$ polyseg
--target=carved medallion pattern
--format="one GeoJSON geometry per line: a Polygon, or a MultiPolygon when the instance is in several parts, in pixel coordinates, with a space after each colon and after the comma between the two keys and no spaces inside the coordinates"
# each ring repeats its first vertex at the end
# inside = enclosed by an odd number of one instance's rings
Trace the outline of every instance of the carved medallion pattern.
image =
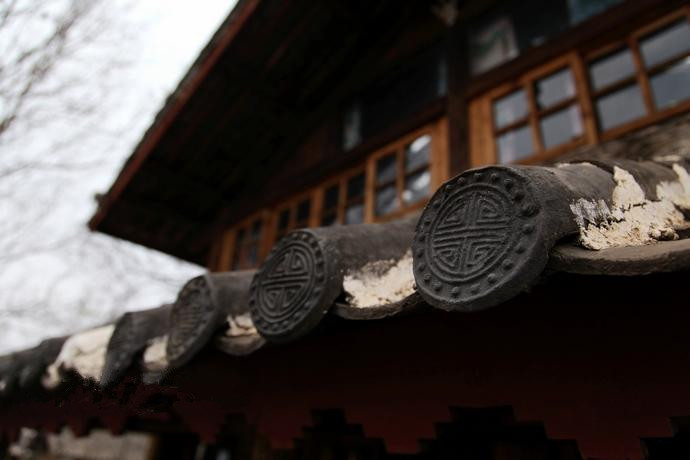
{"type": "Polygon", "coordinates": [[[168,360],[173,366],[181,365],[195,349],[198,341],[205,342],[206,337],[199,337],[205,325],[214,321],[217,314],[212,298],[210,285],[205,276],[199,276],[189,281],[181,290],[171,310],[171,323],[166,352],[168,360]]]}
{"type": "Polygon", "coordinates": [[[315,237],[307,232],[297,231],[286,236],[274,249],[252,282],[250,301],[250,311],[255,325],[260,333],[269,338],[297,335],[312,311],[316,307],[325,282],[323,253],[315,237]]]}
{"type": "Polygon", "coordinates": [[[539,205],[520,174],[506,167],[493,167],[478,171],[470,171],[446,183],[435,193],[420,218],[413,247],[415,277],[420,291],[428,302],[444,308],[454,308],[453,305],[470,305],[478,299],[491,295],[502,296],[501,290],[512,289],[520,269],[527,261],[528,248],[535,247],[538,240],[533,221],[539,212],[539,205]]]}

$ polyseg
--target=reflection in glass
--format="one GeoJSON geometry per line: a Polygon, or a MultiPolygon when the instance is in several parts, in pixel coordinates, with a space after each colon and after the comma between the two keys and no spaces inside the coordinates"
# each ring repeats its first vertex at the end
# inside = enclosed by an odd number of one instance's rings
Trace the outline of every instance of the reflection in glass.
{"type": "Polygon", "coordinates": [[[575,87],[571,69],[565,68],[536,82],[536,97],[539,108],[547,108],[572,97],[575,95],[575,87]]]}
{"type": "Polygon", "coordinates": [[[337,223],[337,215],[335,211],[334,211],[327,213],[323,214],[321,221],[321,226],[328,226],[333,225],[337,223]]]}
{"type": "Polygon", "coordinates": [[[671,107],[679,103],[690,99],[690,58],[687,58],[658,74],[650,78],[650,83],[655,106],[659,109],[671,107]]]}
{"type": "Polygon", "coordinates": [[[630,49],[626,48],[617,51],[595,61],[589,66],[589,71],[591,83],[594,90],[598,90],[631,76],[635,73],[634,61],[630,49]]]}
{"type": "Polygon", "coordinates": [[[470,49],[471,69],[473,75],[477,75],[505,62],[515,57],[519,54],[516,37],[512,21],[506,14],[492,17],[480,24],[472,24],[470,31],[469,45],[470,49]]]}
{"type": "Polygon", "coordinates": [[[690,25],[685,19],[676,23],[640,40],[640,51],[647,68],[679,55],[690,50],[690,25]]]}
{"type": "Polygon", "coordinates": [[[297,212],[296,221],[298,226],[304,225],[308,220],[311,213],[311,202],[308,198],[303,200],[298,204],[297,208],[297,212]]]}
{"type": "Polygon", "coordinates": [[[410,172],[420,167],[429,163],[429,158],[431,142],[431,135],[426,134],[416,139],[405,148],[405,168],[406,172],[410,172]]]}
{"type": "Polygon", "coordinates": [[[345,224],[356,224],[364,222],[364,204],[357,204],[349,206],[345,209],[345,219],[344,217],[345,224]]]}
{"type": "Polygon", "coordinates": [[[632,85],[623,89],[599,98],[596,102],[596,108],[601,129],[604,131],[639,118],[645,115],[646,111],[640,90],[637,85],[632,85]]]}
{"type": "Polygon", "coordinates": [[[353,177],[348,180],[347,185],[347,196],[348,200],[351,199],[363,196],[364,195],[365,177],[363,173],[353,177]]]}
{"type": "Polygon", "coordinates": [[[253,224],[251,230],[251,234],[253,239],[255,239],[259,237],[260,236],[262,223],[261,220],[255,220],[253,224]]]}
{"type": "Polygon", "coordinates": [[[337,206],[338,202],[339,194],[339,187],[337,184],[328,188],[325,193],[323,209],[329,209],[337,206]]]}
{"type": "Polygon", "coordinates": [[[376,192],[375,201],[375,213],[378,217],[389,213],[395,211],[398,207],[397,191],[395,185],[387,186],[380,189],[376,192]]]}
{"type": "Polygon", "coordinates": [[[278,228],[281,232],[287,229],[289,224],[290,216],[290,209],[286,209],[282,211],[281,212],[279,216],[278,228]]]}
{"type": "Polygon", "coordinates": [[[570,14],[570,21],[572,25],[578,24],[595,15],[599,14],[614,5],[620,2],[622,0],[568,0],[567,3],[570,14]]]}
{"type": "Polygon", "coordinates": [[[255,244],[253,244],[249,247],[246,261],[248,266],[255,266],[258,262],[258,246],[255,244]]]}
{"type": "Polygon", "coordinates": [[[430,173],[427,169],[408,176],[405,180],[404,189],[402,196],[403,200],[407,205],[415,203],[429,194],[430,186],[430,173]]]}
{"type": "Polygon", "coordinates": [[[526,117],[528,113],[528,105],[526,95],[524,90],[518,90],[493,102],[493,110],[494,122],[496,129],[499,129],[510,124],[526,117]]]}
{"type": "Polygon", "coordinates": [[[362,139],[362,126],[361,119],[362,119],[360,103],[355,103],[345,111],[343,122],[343,149],[348,150],[354,147],[360,143],[362,139]]]}
{"type": "Polygon", "coordinates": [[[582,135],[583,129],[579,107],[578,105],[573,105],[565,109],[558,111],[540,119],[540,128],[544,145],[546,149],[565,143],[582,135]]]}
{"type": "Polygon", "coordinates": [[[377,183],[385,183],[394,180],[396,176],[396,154],[391,154],[383,157],[378,160],[376,166],[376,173],[377,183]]]}
{"type": "Polygon", "coordinates": [[[498,137],[498,155],[500,163],[508,163],[516,161],[526,157],[532,154],[534,150],[531,131],[529,126],[524,126],[504,133],[498,137]]]}

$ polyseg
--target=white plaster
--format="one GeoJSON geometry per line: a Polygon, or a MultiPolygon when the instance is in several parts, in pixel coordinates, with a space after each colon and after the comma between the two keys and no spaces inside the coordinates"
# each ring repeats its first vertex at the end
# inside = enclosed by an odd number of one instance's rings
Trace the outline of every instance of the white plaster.
{"type": "Polygon", "coordinates": [[[358,270],[347,274],[344,279],[343,285],[349,304],[354,307],[364,308],[396,302],[401,300],[410,295],[414,292],[414,282],[411,250],[406,253],[400,260],[392,260],[371,262],[358,270]]]}
{"type": "Polygon", "coordinates": [[[228,328],[225,332],[225,335],[229,337],[241,337],[251,335],[257,335],[258,333],[252,321],[249,313],[246,313],[234,316],[230,315],[227,316],[228,328]]]}
{"type": "Polygon", "coordinates": [[[664,200],[668,200],[672,202],[677,206],[683,209],[690,210],[690,175],[686,169],[678,164],[674,164],[673,168],[678,176],[678,181],[670,182],[663,182],[657,185],[656,192],[660,199],[664,200]]]}
{"type": "Polygon", "coordinates": [[[148,343],[143,355],[143,364],[147,371],[152,372],[162,372],[168,369],[168,364],[167,355],[166,353],[168,338],[168,334],[151,339],[148,343]]]}
{"type": "Polygon", "coordinates": [[[661,155],[655,156],[652,158],[654,161],[665,162],[674,162],[681,161],[684,159],[681,155],[677,154],[669,154],[667,155],[661,155]]]}
{"type": "Polygon", "coordinates": [[[61,382],[60,369],[74,370],[84,378],[99,381],[102,373],[108,344],[115,327],[111,324],[73,335],[66,340],[55,362],[49,366],[43,379],[44,387],[53,388],[61,382]]]}
{"type": "Polygon", "coordinates": [[[574,218],[580,229],[580,242],[584,247],[595,250],[617,247],[642,245],[661,240],[671,240],[679,238],[675,230],[687,226],[682,212],[677,208],[684,203],[690,204],[690,178],[682,167],[675,165],[674,169],[679,177],[678,182],[660,184],[657,188],[658,201],[650,201],[632,175],[622,168],[614,167],[614,179],[617,185],[614,189],[610,208],[602,201],[597,202],[580,199],[570,205],[574,218]]]}

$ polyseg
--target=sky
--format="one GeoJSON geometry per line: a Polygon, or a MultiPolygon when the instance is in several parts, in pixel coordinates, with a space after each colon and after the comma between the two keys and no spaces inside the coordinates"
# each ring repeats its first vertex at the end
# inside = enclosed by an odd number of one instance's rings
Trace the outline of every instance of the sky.
{"type": "MultiPolygon", "coordinates": [[[[201,272],[202,267],[184,263],[165,255],[88,231],[86,225],[94,211],[96,194],[106,192],[156,114],[199,53],[234,5],[234,0],[100,0],[99,22],[84,33],[85,37],[95,36],[88,46],[77,50],[53,70],[54,76],[44,87],[46,96],[34,102],[34,120],[18,127],[0,146],[0,332],[0,353],[32,346],[45,337],[68,334],[115,319],[125,311],[154,307],[174,300],[178,290],[187,279],[201,272]],[[30,161],[40,161],[41,166],[2,179],[2,168],[30,161]],[[57,97],[50,96],[63,82],[69,82],[68,88],[57,97]]],[[[22,26],[34,40],[50,24],[31,18],[22,26]]],[[[0,42],[0,51],[7,55],[13,50],[0,42]]],[[[56,7],[73,0],[51,0],[56,7]]],[[[0,97],[0,116],[4,101],[0,97]]]]}

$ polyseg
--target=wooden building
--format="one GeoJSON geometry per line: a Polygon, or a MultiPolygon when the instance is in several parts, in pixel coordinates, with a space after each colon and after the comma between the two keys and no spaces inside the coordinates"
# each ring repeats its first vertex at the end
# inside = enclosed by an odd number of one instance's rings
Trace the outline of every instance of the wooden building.
{"type": "Polygon", "coordinates": [[[240,0],[158,115],[100,204],[89,227],[207,267],[208,274],[188,281],[173,304],[124,316],[115,323],[0,358],[0,444],[13,440],[22,426],[54,431],[66,425],[79,436],[94,427],[152,433],[160,439],[156,458],[284,458],[661,459],[690,457],[690,377],[686,276],[690,267],[690,174],[690,3],[672,0],[376,1],[240,0]]]}

